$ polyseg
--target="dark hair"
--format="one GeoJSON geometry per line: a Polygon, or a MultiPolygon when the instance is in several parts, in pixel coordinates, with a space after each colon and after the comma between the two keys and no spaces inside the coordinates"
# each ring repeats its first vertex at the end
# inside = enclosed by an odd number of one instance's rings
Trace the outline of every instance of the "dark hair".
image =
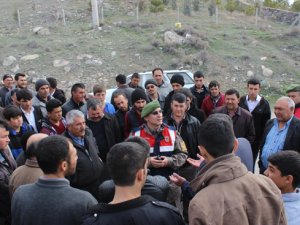
{"type": "Polygon", "coordinates": [[[96,110],[99,105],[101,109],[103,105],[102,102],[95,98],[91,98],[87,101],[86,105],[87,103],[87,110],[92,109],[92,110],[96,110]]]}
{"type": "Polygon", "coordinates": [[[21,89],[17,91],[16,94],[17,100],[20,101],[23,99],[26,100],[31,100],[33,98],[32,93],[30,90],[26,89],[21,89]]]}
{"type": "Polygon", "coordinates": [[[300,92],[300,86],[296,86],[296,87],[290,89],[286,91],[286,93],[295,92],[300,92]]]}
{"type": "Polygon", "coordinates": [[[53,98],[55,99],[51,99],[47,102],[46,103],[46,108],[47,112],[50,112],[51,113],[54,109],[62,106],[62,102],[60,100],[53,98]]]}
{"type": "Polygon", "coordinates": [[[194,97],[194,96],[189,88],[182,88],[182,89],[178,91],[178,93],[182,93],[183,94],[187,97],[191,98],[192,100],[194,97]]]}
{"type": "Polygon", "coordinates": [[[8,78],[9,78],[13,79],[12,75],[8,74],[4,74],[3,77],[3,81],[8,78]]]}
{"type": "Polygon", "coordinates": [[[204,79],[204,75],[202,71],[196,71],[193,76],[195,79],[195,77],[199,78],[203,77],[204,79]]]}
{"type": "Polygon", "coordinates": [[[235,89],[231,88],[233,89],[230,89],[225,92],[225,96],[228,95],[236,95],[238,99],[240,96],[239,92],[235,89]]]}
{"type": "Polygon", "coordinates": [[[117,90],[113,92],[112,96],[113,102],[115,97],[116,98],[121,95],[125,97],[127,100],[127,97],[125,93],[123,93],[125,92],[121,90],[117,90]]]}
{"type": "Polygon", "coordinates": [[[176,101],[180,103],[186,103],[187,98],[185,97],[187,96],[182,93],[178,92],[179,93],[175,93],[172,97],[172,101],[170,102],[176,101]]]}
{"type": "MultiPolygon", "coordinates": [[[[36,151],[31,148],[30,147],[30,152],[28,147],[27,149],[27,142],[30,137],[34,134],[36,134],[34,130],[30,130],[26,132],[22,135],[21,139],[20,143],[21,142],[22,149],[24,150],[24,154],[27,159],[31,158],[32,156],[36,156],[35,152],[36,151]]],[[[37,146],[37,143],[36,144],[37,146]]]]}
{"type": "Polygon", "coordinates": [[[71,91],[71,93],[75,92],[79,89],[85,89],[85,85],[82,83],[76,83],[72,86],[71,91]]]}
{"type": "Polygon", "coordinates": [[[18,91],[22,89],[18,88],[15,88],[13,89],[12,89],[10,93],[11,95],[12,96],[18,92],[18,91]]]}
{"type": "Polygon", "coordinates": [[[131,79],[133,78],[137,78],[140,79],[140,75],[139,74],[135,72],[135,73],[132,74],[131,79]]]}
{"type": "Polygon", "coordinates": [[[10,121],[11,118],[15,118],[19,116],[22,116],[22,112],[20,108],[14,105],[9,105],[5,107],[3,111],[3,117],[8,121],[10,121]]]}
{"type": "Polygon", "coordinates": [[[36,153],[38,163],[43,172],[46,174],[56,173],[58,169],[59,164],[63,161],[65,160],[69,162],[70,161],[69,150],[69,142],[67,138],[63,136],[59,135],[53,135],[55,136],[50,136],[43,139],[38,143],[38,150],[36,153]]]}
{"type": "Polygon", "coordinates": [[[8,131],[9,130],[9,126],[6,121],[0,119],[0,128],[2,128],[8,131]]]}
{"type": "Polygon", "coordinates": [[[235,137],[233,129],[232,120],[228,115],[216,113],[209,116],[200,127],[198,134],[199,141],[199,145],[204,147],[211,156],[215,158],[231,153],[233,150],[235,137]]]}
{"type": "Polygon", "coordinates": [[[54,89],[57,87],[57,80],[55,78],[51,77],[47,77],[46,79],[49,83],[50,87],[54,89]]]}
{"type": "Polygon", "coordinates": [[[254,85],[259,85],[259,88],[261,84],[259,80],[255,78],[252,78],[247,81],[247,86],[251,85],[249,84],[254,85]]]}
{"type": "Polygon", "coordinates": [[[286,151],[282,151],[275,153],[268,157],[268,161],[273,165],[276,166],[281,173],[281,176],[286,176],[290,175],[293,176],[293,182],[292,184],[293,188],[297,188],[300,184],[300,155],[298,152],[290,150],[284,150],[286,151]]]}
{"type": "Polygon", "coordinates": [[[119,143],[113,146],[110,150],[107,155],[107,165],[109,169],[112,178],[115,184],[119,186],[130,186],[134,184],[136,174],[139,169],[143,169],[145,165],[149,152],[140,144],[132,142],[122,142],[124,143],[119,143]]]}
{"type": "Polygon", "coordinates": [[[128,137],[127,140],[126,138],[124,142],[131,142],[139,144],[146,149],[147,152],[151,151],[150,150],[150,146],[148,142],[144,139],[138,136],[130,136],[132,137],[128,137]]]}
{"type": "Polygon", "coordinates": [[[106,89],[104,85],[101,85],[97,84],[93,86],[93,94],[95,95],[97,93],[106,92],[106,89]]]}
{"type": "Polygon", "coordinates": [[[218,81],[214,80],[210,82],[208,88],[211,89],[212,87],[216,87],[220,88],[220,83],[218,81]]]}
{"type": "Polygon", "coordinates": [[[118,74],[120,75],[117,75],[115,79],[116,81],[117,82],[121,84],[126,84],[126,76],[122,74],[118,74]]]}
{"type": "Polygon", "coordinates": [[[154,72],[157,70],[161,71],[163,74],[163,70],[161,68],[157,67],[158,68],[154,68],[152,71],[152,75],[154,75],[154,72]]]}
{"type": "Polygon", "coordinates": [[[26,75],[22,73],[18,73],[16,74],[15,74],[14,78],[17,82],[19,78],[20,77],[26,77],[26,75]]]}

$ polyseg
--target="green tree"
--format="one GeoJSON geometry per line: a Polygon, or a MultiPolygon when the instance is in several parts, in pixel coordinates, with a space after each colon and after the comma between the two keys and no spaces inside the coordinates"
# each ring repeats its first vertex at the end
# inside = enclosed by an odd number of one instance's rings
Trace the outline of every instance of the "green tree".
{"type": "Polygon", "coordinates": [[[292,6],[292,10],[295,12],[300,12],[300,0],[297,0],[296,2],[295,0],[292,6]]]}
{"type": "Polygon", "coordinates": [[[162,0],[151,0],[150,11],[151,12],[155,13],[160,12],[164,10],[164,5],[162,0]]]}

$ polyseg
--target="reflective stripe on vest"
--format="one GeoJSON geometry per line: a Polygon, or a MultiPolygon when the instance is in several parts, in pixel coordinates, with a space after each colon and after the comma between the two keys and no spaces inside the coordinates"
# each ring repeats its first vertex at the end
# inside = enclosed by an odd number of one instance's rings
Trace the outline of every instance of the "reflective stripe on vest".
{"type": "MultiPolygon", "coordinates": [[[[176,131],[168,129],[167,127],[164,127],[162,134],[164,138],[164,139],[160,141],[160,152],[162,153],[173,152],[174,148],[176,135],[176,131]]],[[[150,147],[150,154],[152,154],[154,149],[155,141],[155,137],[152,135],[145,132],[144,128],[142,129],[137,131],[133,133],[133,136],[138,136],[144,139],[149,143],[150,147]]]]}

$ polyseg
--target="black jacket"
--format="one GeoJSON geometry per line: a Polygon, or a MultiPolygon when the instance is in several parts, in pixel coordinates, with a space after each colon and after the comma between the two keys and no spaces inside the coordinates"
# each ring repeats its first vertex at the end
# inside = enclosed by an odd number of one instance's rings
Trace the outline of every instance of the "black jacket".
{"type": "MultiPolygon", "coordinates": [[[[256,135],[255,139],[261,141],[263,134],[265,126],[267,122],[271,117],[271,112],[269,104],[267,100],[262,97],[260,101],[253,111],[250,113],[252,114],[255,131],[255,135],[256,135]]],[[[247,106],[246,96],[242,96],[240,100],[239,106],[249,111],[248,104],[247,106]]]]}
{"type": "Polygon", "coordinates": [[[91,131],[88,127],[85,134],[84,139],[85,146],[82,146],[76,143],[71,137],[67,131],[63,134],[72,141],[72,145],[73,144],[77,151],[78,158],[77,163],[76,170],[75,174],[67,178],[71,181],[70,182],[71,186],[79,189],[88,191],[95,197],[97,197],[98,187],[101,181],[101,176],[103,169],[103,163],[98,154],[99,152],[95,140],[91,131]]]}
{"type": "Polygon", "coordinates": [[[56,89],[52,96],[56,99],[60,100],[62,103],[63,105],[66,101],[66,99],[64,91],[60,89],[56,89]]]}
{"type": "MultiPolygon", "coordinates": [[[[282,151],[283,150],[294,150],[300,153],[300,119],[299,119],[294,116],[293,117],[293,118],[288,129],[284,144],[282,151]]],[[[266,123],[266,127],[262,138],[261,149],[262,149],[265,143],[266,139],[267,136],[273,126],[274,122],[275,119],[271,119],[266,123]]]]}
{"type": "Polygon", "coordinates": [[[198,136],[197,134],[201,125],[200,124],[199,120],[187,113],[185,117],[179,126],[177,127],[174,125],[176,124],[174,120],[171,116],[172,115],[166,116],[164,120],[166,123],[168,125],[176,128],[177,131],[184,141],[187,148],[188,154],[188,156],[194,159],[197,159],[197,154],[199,151],[198,147],[199,143],[198,136]]]}
{"type": "Polygon", "coordinates": [[[160,202],[149,196],[142,196],[131,200],[116,204],[109,204],[101,203],[91,208],[86,216],[82,225],[148,225],[184,225],[181,215],[175,207],[164,202],[160,202]]]}
{"type": "Polygon", "coordinates": [[[191,87],[190,90],[191,92],[194,96],[196,100],[196,107],[200,109],[201,109],[202,103],[204,99],[208,94],[209,96],[209,92],[206,86],[203,85],[202,88],[201,92],[198,92],[195,86],[191,87]]]}
{"type": "MultiPolygon", "coordinates": [[[[34,109],[33,113],[34,113],[35,120],[35,124],[39,133],[40,129],[41,130],[42,121],[44,117],[43,116],[42,112],[39,106],[32,106],[34,109]]],[[[27,119],[24,113],[23,114],[23,110],[22,113],[23,121],[31,125],[27,119]]]]}
{"type": "Polygon", "coordinates": [[[172,91],[166,96],[165,101],[164,107],[163,110],[163,115],[166,116],[170,115],[171,113],[171,106],[172,98],[175,93],[174,89],[173,91],[172,91]]]}
{"type": "Polygon", "coordinates": [[[72,100],[72,96],[69,100],[62,105],[62,114],[64,118],[67,113],[68,112],[75,109],[78,110],[82,111],[82,109],[84,105],[84,103],[82,102],[78,103],[80,104],[75,103],[73,99],[72,100]]]}
{"type": "Polygon", "coordinates": [[[16,168],[16,164],[12,157],[9,156],[8,150],[0,150],[0,154],[4,159],[6,161],[0,161],[0,217],[7,218],[7,220],[10,214],[10,200],[9,189],[9,180],[13,172],[16,168]]]}
{"type": "Polygon", "coordinates": [[[112,115],[104,114],[103,118],[100,120],[103,120],[104,124],[104,130],[101,130],[97,129],[97,123],[101,122],[94,122],[87,119],[86,118],[86,123],[92,131],[94,138],[95,136],[96,142],[100,153],[100,157],[105,163],[106,159],[106,156],[110,148],[114,145],[122,141],[120,129],[116,118],[112,115]],[[104,132],[104,134],[106,141],[107,145],[107,149],[99,149],[100,143],[104,140],[100,140],[98,135],[96,135],[100,132],[104,132]]]}

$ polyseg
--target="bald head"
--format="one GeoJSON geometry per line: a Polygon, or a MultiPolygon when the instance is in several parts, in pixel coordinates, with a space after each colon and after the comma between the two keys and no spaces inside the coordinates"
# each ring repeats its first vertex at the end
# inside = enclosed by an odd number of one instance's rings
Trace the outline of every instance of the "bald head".
{"type": "Polygon", "coordinates": [[[27,149],[30,145],[34,143],[36,144],[41,140],[46,137],[48,137],[48,135],[46,134],[40,133],[35,134],[31,135],[27,141],[26,148],[27,149]]]}

